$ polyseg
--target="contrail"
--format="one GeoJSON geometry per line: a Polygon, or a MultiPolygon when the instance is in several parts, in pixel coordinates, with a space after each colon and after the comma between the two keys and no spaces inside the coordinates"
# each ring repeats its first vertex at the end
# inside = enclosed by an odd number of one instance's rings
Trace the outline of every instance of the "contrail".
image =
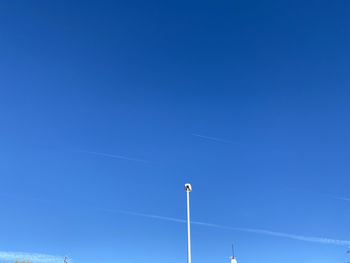
{"type": "Polygon", "coordinates": [[[141,159],[133,158],[128,157],[120,155],[116,155],[107,153],[96,152],[92,151],[82,151],[80,152],[91,154],[102,156],[113,158],[126,160],[131,161],[133,161],[145,163],[149,163],[149,161],[141,159]]]}
{"type": "Polygon", "coordinates": [[[228,144],[238,144],[232,141],[227,140],[219,138],[213,137],[197,134],[191,134],[194,136],[205,139],[214,141],[228,144]]]}
{"type": "Polygon", "coordinates": [[[162,216],[156,215],[146,214],[134,212],[122,210],[118,210],[99,208],[95,208],[102,211],[115,213],[119,213],[136,216],[143,217],[158,219],[163,220],[175,222],[180,223],[186,223],[186,220],[175,218],[162,216]]]}
{"type": "Polygon", "coordinates": [[[350,198],[338,197],[332,197],[339,200],[347,201],[350,201],[350,198]]]}
{"type": "Polygon", "coordinates": [[[63,257],[56,256],[52,255],[33,253],[15,252],[10,252],[0,251],[0,259],[4,260],[15,261],[15,260],[20,261],[25,261],[43,263],[62,263],[63,259],[63,257]]]}
{"type": "Polygon", "coordinates": [[[205,226],[232,230],[244,232],[248,232],[261,234],[273,236],[281,237],[298,240],[303,241],[319,243],[327,244],[331,244],[343,246],[348,246],[350,245],[350,241],[348,240],[340,240],[327,238],[319,237],[314,237],[298,235],[280,232],[271,231],[262,229],[242,228],[231,227],[219,225],[200,222],[193,221],[192,224],[196,224],[205,226]]]}
{"type": "MultiPolygon", "coordinates": [[[[236,231],[252,233],[261,234],[265,235],[285,238],[302,241],[309,242],[327,244],[337,245],[342,246],[350,246],[350,240],[343,240],[321,237],[315,237],[299,235],[281,232],[272,231],[263,229],[247,228],[243,228],[227,226],[216,224],[209,223],[198,221],[192,221],[191,223],[195,225],[236,231]]],[[[7,259],[11,260],[15,259],[28,260],[34,262],[47,262],[54,263],[59,261],[61,262],[63,258],[55,256],[39,254],[34,254],[15,252],[0,252],[0,259],[7,259]]],[[[163,216],[152,214],[147,214],[129,211],[103,208],[88,206],[89,207],[98,210],[106,212],[123,214],[160,220],[173,222],[177,223],[181,223],[185,224],[187,220],[176,218],[163,216]]],[[[337,198],[346,201],[350,201],[350,199],[346,198],[337,198]]]]}
{"type": "MultiPolygon", "coordinates": [[[[205,226],[208,227],[224,229],[243,232],[247,232],[266,235],[279,237],[308,242],[327,244],[337,245],[342,246],[350,246],[350,240],[342,240],[320,237],[314,237],[278,232],[261,229],[246,228],[242,228],[226,226],[215,224],[208,223],[197,221],[190,222],[195,225],[205,226]]],[[[142,217],[151,218],[168,221],[179,223],[186,223],[186,220],[170,217],[161,216],[157,215],[140,213],[121,210],[103,209],[98,209],[105,211],[125,214],[130,215],[142,217]]]]}

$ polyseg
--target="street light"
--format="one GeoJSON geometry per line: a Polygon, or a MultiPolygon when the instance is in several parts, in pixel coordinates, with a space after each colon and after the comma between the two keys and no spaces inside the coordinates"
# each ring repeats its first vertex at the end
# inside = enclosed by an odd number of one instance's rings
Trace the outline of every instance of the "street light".
{"type": "Polygon", "coordinates": [[[188,245],[188,263],[191,263],[191,249],[190,232],[190,209],[189,198],[189,194],[192,190],[192,188],[190,184],[185,184],[185,190],[187,194],[187,227],[188,245]]]}

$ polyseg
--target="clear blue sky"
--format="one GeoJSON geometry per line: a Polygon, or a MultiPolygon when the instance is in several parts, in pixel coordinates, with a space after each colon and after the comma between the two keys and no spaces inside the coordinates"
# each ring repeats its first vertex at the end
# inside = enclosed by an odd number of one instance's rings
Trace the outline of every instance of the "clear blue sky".
{"type": "Polygon", "coordinates": [[[0,203],[0,252],[24,252],[63,256],[69,252],[76,263],[186,262],[186,225],[171,219],[185,219],[185,195],[183,184],[189,181],[193,186],[191,203],[193,220],[223,226],[248,229],[240,231],[201,225],[192,225],[193,262],[212,263],[226,262],[231,252],[231,243],[235,244],[239,263],[267,262],[272,263],[324,263],[347,262],[346,246],[341,246],[337,240],[350,240],[349,219],[350,202],[338,198],[349,198],[350,148],[349,100],[350,22],[348,1],[252,1],[196,1],[192,0],[162,1],[19,1],[1,1],[0,16],[0,172],[1,180],[0,203]]]}

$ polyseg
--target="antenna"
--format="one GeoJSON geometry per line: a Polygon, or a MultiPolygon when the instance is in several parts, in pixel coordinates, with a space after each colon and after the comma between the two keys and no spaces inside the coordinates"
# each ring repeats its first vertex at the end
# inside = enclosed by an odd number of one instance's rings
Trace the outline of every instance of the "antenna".
{"type": "Polygon", "coordinates": [[[69,255],[66,255],[64,258],[64,263],[70,263],[71,262],[71,258],[70,260],[69,255]]]}
{"type": "Polygon", "coordinates": [[[231,263],[237,263],[237,260],[235,259],[234,252],[234,246],[232,243],[232,256],[229,258],[231,263]]]}

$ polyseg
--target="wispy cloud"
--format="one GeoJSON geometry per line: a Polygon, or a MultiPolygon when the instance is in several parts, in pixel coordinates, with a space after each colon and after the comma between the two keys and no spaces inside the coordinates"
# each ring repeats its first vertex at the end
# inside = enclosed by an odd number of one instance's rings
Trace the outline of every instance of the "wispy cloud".
{"type": "Polygon", "coordinates": [[[0,259],[3,260],[7,260],[12,261],[17,260],[21,262],[21,261],[25,261],[41,263],[62,263],[63,261],[63,257],[51,255],[35,253],[14,252],[0,251],[0,259]]]}
{"type": "MultiPolygon", "coordinates": [[[[343,246],[350,246],[350,240],[343,240],[321,237],[316,237],[300,235],[293,234],[273,231],[261,229],[233,227],[203,222],[197,221],[192,221],[191,224],[198,225],[208,227],[224,229],[243,232],[247,232],[265,235],[285,238],[302,241],[309,242],[317,243],[328,244],[343,246]]],[[[170,217],[161,216],[152,214],[147,214],[127,211],[119,210],[105,209],[101,209],[106,211],[119,213],[136,216],[168,221],[179,223],[186,223],[186,220],[170,217]]]]}
{"type": "Polygon", "coordinates": [[[81,152],[89,154],[97,155],[111,158],[120,159],[129,161],[133,161],[145,163],[149,163],[149,161],[141,159],[127,157],[125,156],[112,154],[99,152],[89,151],[79,151],[81,152]]]}
{"type": "Polygon", "coordinates": [[[231,144],[238,144],[232,141],[220,138],[207,136],[199,134],[192,133],[194,134],[191,135],[204,139],[214,141],[222,143],[231,144]]]}

